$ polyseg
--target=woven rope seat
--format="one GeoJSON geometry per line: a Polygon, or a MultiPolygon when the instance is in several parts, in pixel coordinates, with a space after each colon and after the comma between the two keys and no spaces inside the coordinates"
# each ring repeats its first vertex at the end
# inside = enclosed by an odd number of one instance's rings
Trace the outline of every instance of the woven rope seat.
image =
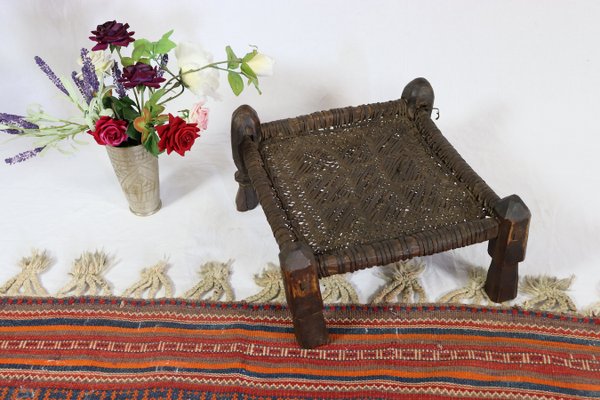
{"type": "Polygon", "coordinates": [[[280,248],[280,260],[297,339],[303,347],[314,347],[328,342],[317,278],[436,253],[489,240],[492,259],[486,290],[494,301],[503,301],[516,297],[517,265],[524,257],[530,214],[524,203],[515,195],[502,199],[480,178],[443,136],[430,118],[433,102],[433,91],[426,79],[418,78],[407,85],[400,100],[318,112],[309,115],[261,124],[254,110],[244,105],[234,112],[232,122],[232,149],[237,168],[236,179],[241,185],[236,199],[238,211],[253,209],[260,202],[280,248]]]}

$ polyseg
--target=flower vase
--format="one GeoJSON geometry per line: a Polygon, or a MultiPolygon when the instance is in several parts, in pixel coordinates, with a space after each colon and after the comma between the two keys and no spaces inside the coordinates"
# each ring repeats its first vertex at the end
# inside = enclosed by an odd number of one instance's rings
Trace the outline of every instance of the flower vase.
{"type": "Polygon", "coordinates": [[[106,146],[107,152],[116,175],[127,200],[129,204],[130,211],[139,216],[148,216],[157,212],[162,206],[160,196],[158,164],[158,158],[150,153],[141,145],[129,147],[118,147],[106,146]]]}

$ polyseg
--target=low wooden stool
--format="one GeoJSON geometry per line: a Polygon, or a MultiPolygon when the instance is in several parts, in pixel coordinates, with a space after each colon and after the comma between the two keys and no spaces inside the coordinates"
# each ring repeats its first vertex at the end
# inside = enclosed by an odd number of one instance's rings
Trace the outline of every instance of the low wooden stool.
{"type": "Polygon", "coordinates": [[[524,259],[531,212],[516,194],[500,199],[461,157],[436,127],[431,118],[434,96],[432,87],[424,78],[417,78],[406,86],[400,100],[324,111],[304,116],[261,124],[255,111],[245,104],[233,113],[231,135],[233,157],[238,170],[234,176],[239,185],[236,201],[238,211],[252,210],[260,202],[280,248],[280,263],[285,283],[287,302],[292,314],[296,338],[301,347],[312,348],[329,342],[318,278],[432,254],[489,240],[488,252],[492,258],[484,290],[494,302],[501,302],[512,299],[517,295],[518,263],[524,259]]]}

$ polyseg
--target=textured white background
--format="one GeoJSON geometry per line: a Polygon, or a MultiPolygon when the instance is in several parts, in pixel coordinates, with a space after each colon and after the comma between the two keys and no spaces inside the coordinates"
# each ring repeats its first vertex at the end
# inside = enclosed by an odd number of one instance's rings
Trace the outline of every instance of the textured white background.
{"type": "MultiPolygon", "coordinates": [[[[47,249],[56,262],[41,279],[52,294],[66,284],[71,263],[84,250],[104,249],[115,258],[107,277],[117,295],[137,279],[139,270],[167,256],[178,296],[195,283],[198,266],[209,260],[234,260],[233,276],[237,300],[257,292],[251,278],[269,262],[277,262],[277,247],[260,208],[242,215],[234,210],[235,185],[229,143],[230,113],[242,103],[252,104],[263,121],[294,116],[318,110],[398,98],[406,82],[423,75],[432,83],[441,115],[437,125],[462,155],[500,196],[519,193],[533,213],[527,259],[522,265],[522,274],[577,275],[571,293],[580,308],[600,298],[600,211],[600,163],[598,159],[600,96],[600,3],[592,1],[523,2],[519,1],[308,1],[296,2],[262,1],[16,1],[0,0],[0,111],[21,114],[32,101],[43,104],[48,110],[67,117],[72,110],[36,66],[32,57],[40,55],[61,75],[71,74],[80,47],[90,47],[89,31],[107,19],[128,22],[137,35],[155,40],[173,27],[175,41],[197,41],[221,60],[227,43],[242,54],[252,43],[277,60],[275,76],[261,80],[262,97],[249,89],[237,99],[222,80],[220,102],[210,101],[210,127],[185,158],[174,155],[160,157],[163,209],[152,217],[140,218],[130,214],[104,150],[87,137],[82,139],[89,143],[70,156],[51,151],[44,157],[14,166],[0,164],[0,282],[18,272],[17,261],[33,247],[47,249]]],[[[422,278],[432,300],[464,283],[468,265],[489,265],[485,244],[424,259],[429,267],[422,278]]],[[[353,274],[352,280],[360,287],[360,299],[365,302],[382,282],[374,269],[353,274]]],[[[3,159],[31,147],[25,139],[4,143],[1,137],[0,155],[3,159]]],[[[174,111],[191,105],[195,100],[191,94],[169,110],[174,111]]]]}

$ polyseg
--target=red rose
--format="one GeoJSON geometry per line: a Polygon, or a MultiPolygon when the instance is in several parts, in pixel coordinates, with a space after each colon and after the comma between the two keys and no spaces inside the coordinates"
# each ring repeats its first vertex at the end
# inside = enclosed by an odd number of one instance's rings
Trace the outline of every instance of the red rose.
{"type": "Polygon", "coordinates": [[[166,150],[169,155],[173,150],[183,156],[185,152],[191,148],[194,143],[195,139],[199,137],[197,123],[188,124],[180,117],[169,114],[169,120],[168,124],[156,127],[156,129],[160,138],[158,145],[160,151],[166,150]]]}
{"type": "Polygon", "coordinates": [[[103,145],[117,146],[128,139],[127,130],[128,122],[126,121],[113,119],[107,116],[102,116],[96,123],[95,130],[93,133],[90,129],[87,133],[92,135],[98,144],[103,145]]]}
{"type": "Polygon", "coordinates": [[[103,50],[107,49],[109,45],[127,47],[130,43],[135,41],[132,37],[135,32],[128,32],[129,24],[118,23],[114,21],[108,21],[101,25],[97,26],[96,30],[91,32],[95,36],[90,36],[89,39],[98,43],[92,48],[92,51],[103,50]]]}

